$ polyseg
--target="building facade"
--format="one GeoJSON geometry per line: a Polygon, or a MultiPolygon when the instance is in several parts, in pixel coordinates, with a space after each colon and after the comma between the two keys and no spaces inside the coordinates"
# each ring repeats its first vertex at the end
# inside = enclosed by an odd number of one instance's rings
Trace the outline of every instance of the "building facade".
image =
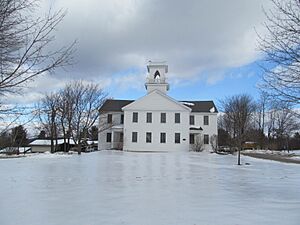
{"type": "Polygon", "coordinates": [[[217,109],[213,101],[177,101],[166,94],[169,88],[166,77],[168,70],[168,66],[162,62],[149,62],[147,67],[148,73],[145,85],[148,94],[136,100],[107,100],[100,109],[98,147],[99,150],[110,149],[116,149],[128,151],[172,151],[209,150],[213,149],[211,143],[217,135],[217,109]]]}

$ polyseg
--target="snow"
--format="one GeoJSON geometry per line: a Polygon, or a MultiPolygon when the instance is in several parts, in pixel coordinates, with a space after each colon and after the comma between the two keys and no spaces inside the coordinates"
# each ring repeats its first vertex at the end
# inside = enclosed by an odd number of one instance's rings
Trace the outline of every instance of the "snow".
{"type": "Polygon", "coordinates": [[[190,129],[202,130],[203,129],[199,126],[200,127],[192,125],[191,124],[190,129]]]}
{"type": "Polygon", "coordinates": [[[196,104],[189,102],[180,102],[183,104],[189,106],[194,106],[196,104]]]}
{"type": "Polygon", "coordinates": [[[23,153],[28,151],[32,148],[30,147],[8,147],[3,149],[2,150],[1,148],[0,153],[5,153],[13,151],[13,150],[17,151],[18,149],[19,153],[23,153]]]}
{"type": "MultiPolygon", "coordinates": [[[[51,144],[51,140],[45,139],[38,139],[34,141],[29,144],[31,146],[37,145],[38,146],[50,146],[51,144]]],[[[57,144],[62,144],[64,143],[64,139],[58,139],[57,142],[57,144]]],[[[74,140],[70,139],[70,142],[69,143],[73,145],[75,144],[74,140]]],[[[56,143],[55,139],[54,141],[54,145],[56,143]]],[[[68,143],[68,140],[65,141],[68,143]]]]}
{"type": "MultiPolygon", "coordinates": [[[[37,153],[25,154],[25,157],[30,157],[34,159],[36,158],[37,159],[49,159],[56,158],[67,157],[71,157],[72,154],[75,154],[75,152],[63,153],[65,152],[59,152],[52,154],[49,152],[46,152],[42,153],[37,153]]],[[[76,154],[78,154],[77,151],[76,154]]]]}
{"type": "Polygon", "coordinates": [[[124,125],[115,125],[111,128],[114,129],[123,129],[124,127],[124,125]]]}
{"type": "Polygon", "coordinates": [[[212,224],[216,225],[237,224],[242,225],[265,224],[279,225],[283,224],[298,225],[300,220],[300,165],[275,162],[242,156],[242,166],[236,166],[236,157],[229,155],[225,156],[207,153],[138,153],[115,151],[102,151],[79,155],[73,155],[66,157],[58,155],[47,158],[27,157],[23,158],[0,160],[0,223],[5,225],[26,224],[36,225],[65,224],[80,225],[84,224],[137,225],[163,225],[168,224],[177,225],[212,224]]]}
{"type": "Polygon", "coordinates": [[[89,145],[98,144],[98,141],[87,141],[88,146],[89,145]]]}
{"type": "Polygon", "coordinates": [[[211,113],[214,113],[215,111],[215,107],[212,107],[210,110],[211,113]]]}

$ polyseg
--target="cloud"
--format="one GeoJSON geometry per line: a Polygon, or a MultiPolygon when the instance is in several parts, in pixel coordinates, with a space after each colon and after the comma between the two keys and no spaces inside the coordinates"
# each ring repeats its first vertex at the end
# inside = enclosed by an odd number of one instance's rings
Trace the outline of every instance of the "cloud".
{"type": "Polygon", "coordinates": [[[254,0],[250,1],[230,0],[225,1],[213,0],[166,0],[162,1],[156,0],[87,0],[83,1],[71,0],[43,0],[41,9],[48,10],[49,6],[55,9],[67,9],[68,13],[63,22],[58,28],[56,37],[58,46],[78,40],[76,57],[79,63],[68,72],[60,73],[54,77],[46,76],[37,80],[32,89],[36,93],[30,95],[28,101],[34,99],[42,92],[54,90],[65,84],[68,80],[77,79],[84,79],[100,83],[104,87],[117,84],[121,88],[126,89],[139,79],[143,84],[145,76],[147,61],[153,59],[167,60],[169,67],[169,78],[176,84],[180,80],[202,79],[207,83],[212,85],[226,77],[226,70],[243,66],[251,63],[260,57],[256,49],[256,34],[254,28],[261,31],[264,18],[262,6],[269,7],[264,0],[254,0]],[[128,69],[133,71],[127,74],[128,69]]]}
{"type": "Polygon", "coordinates": [[[145,66],[148,59],[158,58],[167,60],[170,66],[170,70],[178,77],[182,77],[199,75],[203,71],[242,66],[256,60],[259,54],[255,51],[256,41],[255,26],[258,30],[264,18],[261,8],[264,0],[243,1],[237,0],[220,1],[214,0],[192,0],[188,1],[166,0],[162,1],[154,0],[114,0],[108,1],[100,0],[87,0],[83,3],[66,0],[57,0],[54,5],[58,8],[62,7],[68,9],[68,14],[60,30],[61,39],[79,38],[79,48],[78,55],[80,59],[79,67],[85,70],[97,70],[100,76],[107,76],[132,67],[140,68],[145,66]]]}

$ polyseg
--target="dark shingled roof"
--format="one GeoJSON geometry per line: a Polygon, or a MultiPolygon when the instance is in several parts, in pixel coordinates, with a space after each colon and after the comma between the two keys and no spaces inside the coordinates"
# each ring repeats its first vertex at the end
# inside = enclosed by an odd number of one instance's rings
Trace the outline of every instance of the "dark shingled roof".
{"type": "Polygon", "coordinates": [[[218,111],[217,108],[214,103],[213,101],[179,101],[182,103],[186,106],[187,106],[192,109],[192,112],[210,112],[210,109],[214,107],[215,109],[215,113],[219,112],[218,111]],[[185,104],[183,103],[191,103],[195,105],[185,104]]]}
{"type": "Polygon", "coordinates": [[[108,99],[108,101],[107,99],[99,110],[101,112],[106,112],[110,111],[115,112],[121,112],[123,107],[133,102],[135,100],[120,100],[108,99]]]}
{"type": "MultiPolygon", "coordinates": [[[[210,112],[210,109],[214,107],[215,107],[215,113],[217,113],[218,112],[216,107],[213,101],[178,101],[180,102],[184,104],[184,105],[192,109],[192,112],[210,112]],[[193,104],[185,104],[183,103],[191,103],[193,104]]],[[[105,101],[105,102],[99,110],[101,112],[110,112],[108,111],[115,112],[121,112],[123,107],[135,101],[133,100],[121,100],[109,99],[105,101]]]]}

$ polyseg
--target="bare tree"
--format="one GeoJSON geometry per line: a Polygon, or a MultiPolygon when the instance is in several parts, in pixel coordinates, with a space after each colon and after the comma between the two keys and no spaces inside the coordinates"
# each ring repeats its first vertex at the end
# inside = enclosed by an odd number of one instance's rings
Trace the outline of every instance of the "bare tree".
{"type": "Polygon", "coordinates": [[[73,96],[75,104],[73,118],[72,126],[73,130],[72,134],[75,141],[79,146],[78,150],[80,154],[81,149],[81,145],[82,139],[86,139],[88,136],[88,130],[94,125],[96,121],[99,117],[99,110],[102,105],[106,99],[107,94],[103,92],[99,85],[91,83],[86,84],[81,81],[76,81],[70,84],[69,84],[71,89],[73,90],[73,96]]]}
{"type": "Polygon", "coordinates": [[[40,104],[37,106],[38,110],[38,115],[41,123],[43,127],[42,128],[47,131],[50,137],[51,143],[51,150],[52,154],[56,149],[53,147],[58,145],[57,144],[58,130],[58,125],[59,121],[58,114],[60,98],[59,94],[53,93],[52,94],[48,94],[42,99],[40,104]],[[57,143],[54,145],[54,141],[57,143]]]}
{"type": "Polygon", "coordinates": [[[99,134],[98,130],[99,130],[98,126],[95,126],[95,125],[91,127],[89,131],[89,135],[90,139],[94,141],[94,140],[98,140],[98,132],[99,134]]]}
{"type": "Polygon", "coordinates": [[[68,151],[67,146],[69,147],[71,137],[78,147],[78,153],[80,153],[82,142],[88,138],[90,130],[97,120],[99,116],[99,110],[106,99],[107,96],[97,84],[90,83],[86,83],[82,81],[75,81],[66,85],[64,88],[53,94],[47,95],[43,98],[40,105],[38,105],[41,120],[44,125],[45,130],[48,128],[50,136],[57,139],[58,135],[58,130],[64,139],[64,151],[68,151]]]}
{"type": "Polygon", "coordinates": [[[256,111],[254,117],[255,121],[253,122],[255,123],[254,127],[261,133],[257,135],[257,137],[260,148],[264,148],[265,144],[265,132],[267,125],[266,121],[269,108],[270,104],[270,97],[267,92],[261,90],[259,99],[257,100],[256,107],[256,111]]]}
{"type": "Polygon", "coordinates": [[[214,152],[217,152],[218,148],[218,136],[215,134],[211,136],[210,139],[210,143],[214,152]]]}
{"type": "Polygon", "coordinates": [[[268,91],[275,98],[292,103],[299,104],[300,102],[300,25],[300,0],[270,0],[273,4],[273,9],[264,12],[267,18],[265,25],[268,34],[263,36],[259,35],[259,48],[264,53],[265,59],[265,63],[261,66],[264,70],[262,89],[268,91]]]}
{"type": "Polygon", "coordinates": [[[226,126],[232,136],[232,137],[235,142],[235,144],[238,148],[238,165],[240,165],[240,153],[242,146],[242,144],[245,140],[245,135],[248,129],[252,127],[252,118],[255,111],[256,106],[252,98],[248,95],[244,94],[242,95],[238,95],[227,98],[221,102],[224,114],[223,119],[227,126],[226,126]]]}
{"type": "Polygon", "coordinates": [[[193,143],[192,147],[192,151],[198,152],[202,152],[204,149],[204,140],[202,135],[195,135],[194,145],[193,143]]]}
{"type": "Polygon", "coordinates": [[[70,141],[72,129],[72,125],[74,112],[76,105],[75,106],[75,101],[74,90],[73,90],[71,85],[66,85],[65,89],[60,90],[58,95],[60,99],[58,107],[59,118],[63,136],[64,140],[64,145],[63,147],[64,151],[67,151],[67,143],[69,147],[70,145],[70,141]]]}
{"type": "Polygon", "coordinates": [[[4,95],[8,93],[19,93],[21,88],[25,86],[27,82],[31,81],[37,76],[46,72],[53,72],[55,69],[69,65],[72,61],[72,54],[74,50],[74,43],[68,46],[63,46],[59,48],[53,48],[53,44],[55,40],[54,32],[57,27],[62,21],[66,13],[63,11],[58,11],[53,13],[49,12],[45,17],[35,17],[34,14],[38,8],[38,1],[34,0],[1,0],[0,3],[0,95],[4,95]]]}
{"type": "Polygon", "coordinates": [[[256,105],[256,122],[259,130],[263,133],[264,133],[265,128],[266,114],[268,109],[269,99],[270,98],[268,94],[264,91],[261,91],[259,98],[256,105]]]}
{"type": "Polygon", "coordinates": [[[289,103],[279,102],[274,106],[273,115],[274,119],[273,120],[273,135],[276,139],[277,143],[277,148],[289,150],[289,138],[294,134],[292,133],[299,129],[299,122],[295,116],[292,109],[290,104],[289,103]]]}

